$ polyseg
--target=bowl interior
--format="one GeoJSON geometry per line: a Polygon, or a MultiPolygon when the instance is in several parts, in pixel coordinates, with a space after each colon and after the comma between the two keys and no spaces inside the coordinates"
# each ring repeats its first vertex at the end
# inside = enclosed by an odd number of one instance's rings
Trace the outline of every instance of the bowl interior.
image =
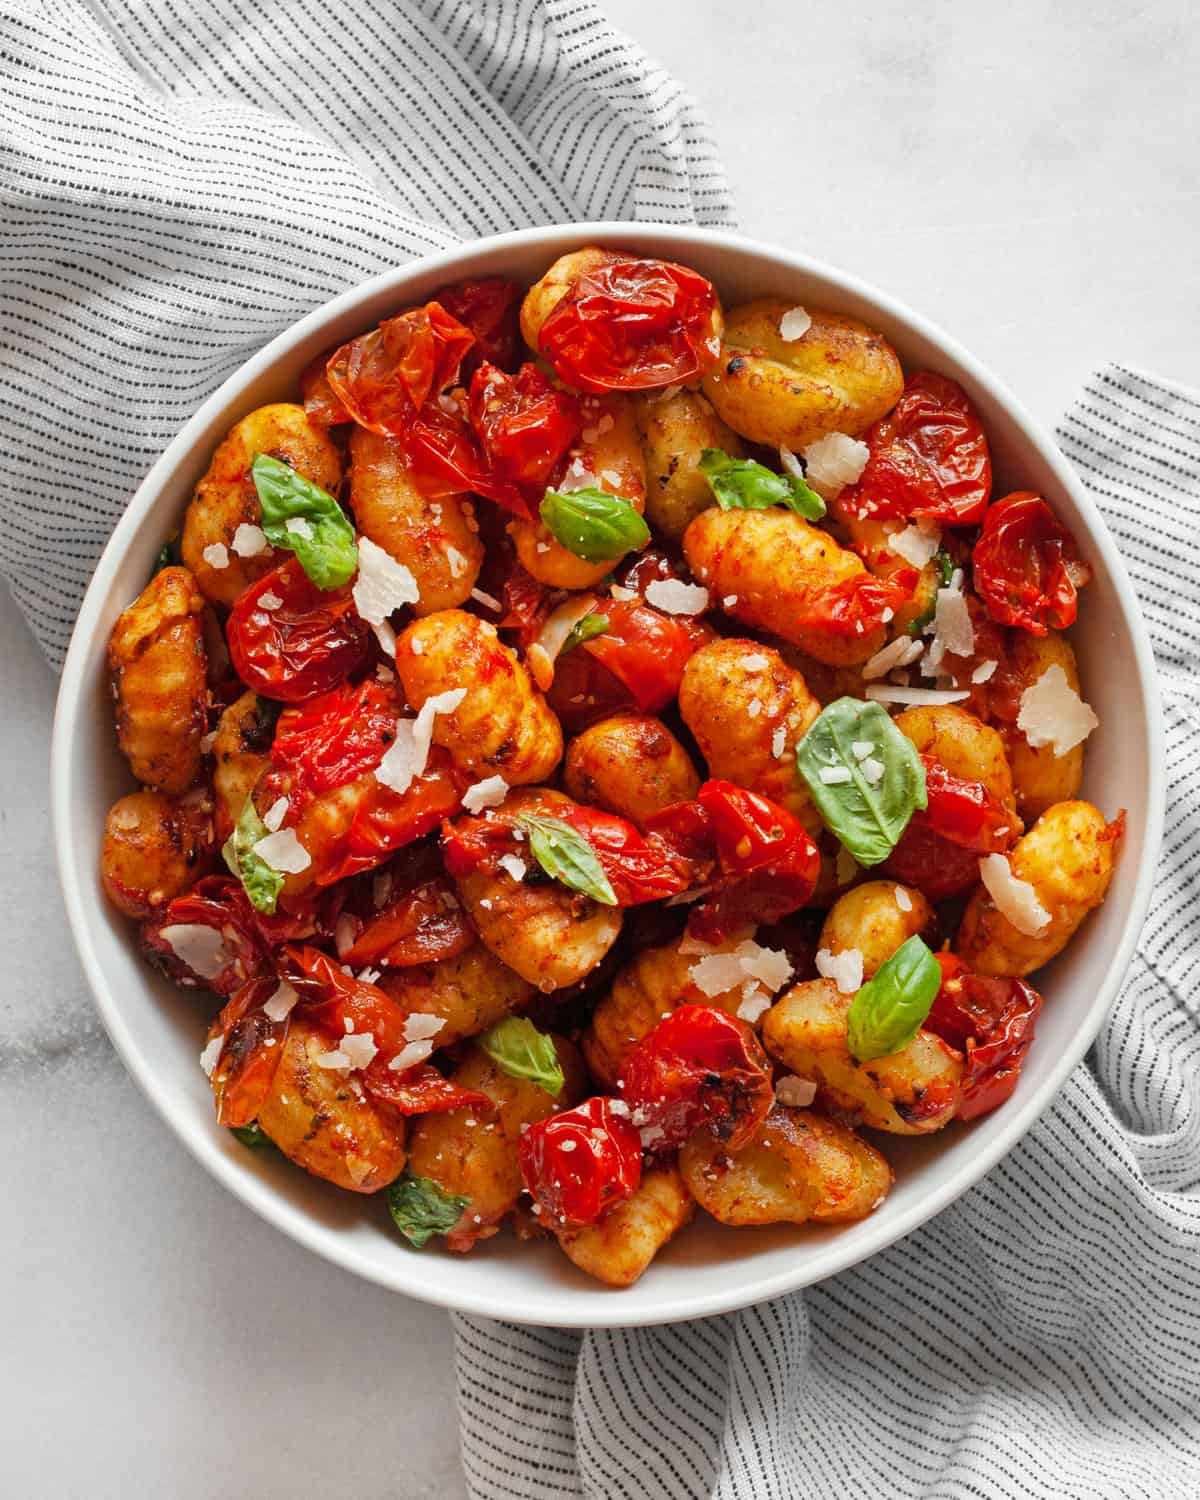
{"type": "Polygon", "coordinates": [[[531,231],[487,241],[385,274],[319,310],[265,348],[205,404],[153,468],[115,532],[86,595],[64,673],[56,724],[52,774],[57,844],[68,915],[106,1025],[128,1066],[189,1149],[235,1192],[284,1231],[346,1268],[411,1295],[458,1308],[522,1321],[592,1326],[659,1322],[728,1310],[817,1280],[855,1263],[916,1227],[976,1180],[1033,1122],[1090,1043],[1123,975],[1145,912],[1161,820],[1160,732],[1151,653],[1128,580],[1095,508],[1050,442],[976,363],[944,336],[882,295],[790,254],[715,233],[609,224],[531,231]],[[104,811],[131,783],[115,742],[105,671],[105,648],[113,620],[143,586],[162,538],[176,524],[216,444],[234,421],[263,402],[293,397],[299,372],[313,355],[462,275],[503,273],[532,282],[557,254],[591,240],[687,261],[714,279],[726,303],[767,291],[860,316],[889,336],[908,368],[932,367],[962,382],[979,409],[991,441],[998,488],[1038,489],[1073,529],[1095,572],[1074,636],[1085,692],[1102,722],[1089,747],[1084,793],[1111,816],[1123,806],[1128,816],[1125,846],[1110,896],[1069,950],[1038,981],[1048,1000],[1015,1099],[991,1117],[923,1141],[880,1140],[898,1176],[886,1205],[861,1224],[833,1229],[730,1230],[699,1217],[633,1288],[615,1293],[582,1276],[553,1245],[520,1245],[504,1233],[462,1258],[437,1249],[411,1252],[391,1229],[382,1197],[361,1200],[313,1179],[272,1154],[249,1152],[213,1122],[211,1095],[197,1061],[211,1005],[161,980],[137,957],[133,926],[107,907],[96,881],[104,811]]]}

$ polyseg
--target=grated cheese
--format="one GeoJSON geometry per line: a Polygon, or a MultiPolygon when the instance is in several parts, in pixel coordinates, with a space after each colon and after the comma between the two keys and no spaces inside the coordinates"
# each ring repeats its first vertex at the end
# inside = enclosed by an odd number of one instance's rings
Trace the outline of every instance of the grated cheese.
{"type": "Polygon", "coordinates": [[[506,854],[499,859],[498,864],[514,881],[519,882],[523,880],[527,869],[525,862],[514,854],[506,854]]]}
{"type": "Polygon", "coordinates": [[[833,980],[841,994],[851,994],[856,992],[863,984],[863,955],[859,949],[848,949],[836,954],[828,948],[821,948],[816,955],[816,969],[822,977],[833,980]]]}
{"type": "Polygon", "coordinates": [[[425,1013],[413,1013],[406,1018],[403,1027],[403,1035],[406,1042],[430,1040],[445,1028],[445,1018],[425,1013]]]}
{"type": "Polygon", "coordinates": [[[288,809],[288,800],[287,796],[280,796],[271,806],[263,816],[262,820],[265,827],[271,832],[276,832],[281,828],[288,809]]]}
{"type": "Polygon", "coordinates": [[[727,610],[732,608],[738,604],[738,595],[731,594],[726,596],[722,600],[722,608],[727,610]]]}
{"type": "Polygon", "coordinates": [[[808,484],[826,499],[834,499],[846,486],[858,482],[871,454],[867,443],[835,431],[818,439],[803,450],[808,484]]]}
{"type": "Polygon", "coordinates": [[[787,736],[785,728],[781,726],[774,731],[771,744],[772,754],[775,759],[782,759],[786,753],[786,742],[787,736]]]}
{"type": "Polygon", "coordinates": [[[272,611],[282,606],[283,600],[279,595],[269,590],[260,595],[257,601],[260,609],[267,611],[272,611]]]}
{"type": "Polygon", "coordinates": [[[1056,758],[1064,755],[1087,737],[1099,725],[1098,717],[1071,685],[1061,665],[1055,663],[1022,693],[1017,724],[1030,746],[1036,749],[1051,744],[1056,758]]]}
{"type": "Polygon", "coordinates": [[[501,775],[494,775],[469,787],[462,796],[462,803],[464,810],[471,814],[477,814],[486,809],[498,806],[505,800],[509,787],[501,775]]]}
{"type": "Polygon", "coordinates": [[[1032,884],[1017,877],[1013,873],[1008,859],[1004,854],[994,853],[982,857],[979,862],[981,880],[997,909],[1022,934],[1033,937],[1041,933],[1051,920],[1051,916],[1041,903],[1032,884]]]}
{"type": "Polygon", "coordinates": [[[340,1052],[349,1059],[352,1068],[361,1070],[369,1066],[379,1050],[372,1033],[368,1032],[345,1036],[340,1043],[340,1052]]]}
{"type": "Polygon", "coordinates": [[[924,648],[922,641],[901,635],[883,647],[866,661],[862,668],[862,676],[865,681],[871,681],[885,676],[895,668],[901,668],[916,660],[921,654],[924,648]]]}
{"type": "Polygon", "coordinates": [[[417,1040],[409,1042],[387,1063],[388,1071],[403,1072],[426,1060],[434,1050],[433,1043],[429,1040],[417,1040]]]}
{"type": "Polygon", "coordinates": [[[375,769],[375,778],[398,794],[405,793],[415,779],[424,773],[432,743],[433,722],[436,715],[452,713],[466,697],[466,689],[452,689],[428,698],[414,720],[398,720],[396,727],[396,737],[375,769]]]}
{"type": "Polygon", "coordinates": [[[883,778],[885,771],[883,763],[873,757],[869,756],[860,762],[863,775],[869,785],[877,785],[883,778]]]}
{"type": "Polygon", "coordinates": [[[364,535],[357,538],[358,571],[352,594],[357,611],[362,619],[372,626],[384,625],[392,613],[405,605],[419,603],[419,589],[410,570],[364,535]]]}
{"type": "Polygon", "coordinates": [[[770,665],[770,661],[768,657],[760,653],[752,653],[739,658],[739,665],[747,671],[759,671],[767,669],[770,665]]]}
{"type": "Polygon", "coordinates": [[[247,558],[259,555],[267,549],[269,545],[265,532],[260,526],[250,523],[240,523],[235,530],[232,542],[233,551],[240,557],[247,558]]]}
{"type": "Polygon", "coordinates": [[[894,898],[899,909],[906,912],[911,912],[913,908],[913,903],[911,897],[908,892],[903,886],[898,885],[894,887],[894,898]]]}
{"type": "Polygon", "coordinates": [[[649,603],[668,613],[691,616],[700,614],[708,607],[710,598],[708,589],[701,585],[687,584],[677,580],[663,580],[655,579],[646,586],[645,597],[649,603]]]}
{"type": "Polygon", "coordinates": [[[202,552],[203,559],[208,566],[215,570],[222,570],[228,568],[230,560],[228,550],[224,544],[219,542],[206,545],[202,552]]]}
{"type": "Polygon", "coordinates": [[[310,540],[313,535],[312,527],[304,517],[289,517],[285,522],[285,529],[291,534],[299,536],[306,540],[310,540]]]}
{"type": "Polygon", "coordinates": [[[314,1059],[316,1066],[329,1071],[349,1071],[353,1065],[348,1054],[339,1048],[328,1051],[317,1055],[314,1059]]]}
{"type": "Polygon", "coordinates": [[[788,473],[797,478],[805,479],[805,469],[798,456],[792,450],[781,444],[778,450],[779,457],[782,468],[788,473]]]}
{"type": "Polygon", "coordinates": [[[801,306],[796,306],[783,314],[780,319],[779,326],[780,335],[786,342],[794,342],[801,338],[808,332],[812,325],[812,320],[806,309],[801,306]]]}
{"type": "Polygon", "coordinates": [[[816,1094],[816,1084],[810,1080],[802,1079],[794,1075],[786,1075],[778,1080],[776,1087],[776,1099],[779,1104],[789,1107],[803,1108],[812,1104],[816,1094]]]}
{"type": "Polygon", "coordinates": [[[849,768],[845,766],[820,767],[819,778],[823,784],[829,785],[846,784],[852,781],[852,774],[849,768]]]}
{"type": "Polygon", "coordinates": [[[177,959],[202,979],[216,979],[232,961],[234,957],[219,930],[204,924],[174,924],[161,928],[159,935],[171,948],[177,959]]]}
{"type": "Polygon", "coordinates": [[[279,873],[298,874],[311,865],[311,857],[298,839],[293,829],[282,829],[270,833],[252,846],[252,852],[261,859],[273,870],[279,873]]]}
{"type": "Polygon", "coordinates": [[[200,1055],[200,1064],[206,1076],[211,1078],[223,1050],[225,1042],[224,1034],[219,1034],[208,1041],[200,1055]]]}
{"type": "Polygon", "coordinates": [[[896,686],[874,682],[865,689],[865,697],[872,702],[936,706],[959,702],[971,696],[967,690],[896,686]]]}
{"type": "Polygon", "coordinates": [[[747,706],[747,714],[749,718],[754,719],[761,713],[763,705],[760,699],[753,696],[747,706]]]}
{"type": "Polygon", "coordinates": [[[888,548],[916,568],[924,568],[933,558],[941,543],[941,530],[935,523],[923,520],[890,535],[887,540],[888,548]]]}
{"type": "Polygon", "coordinates": [[[467,558],[460,550],[452,546],[447,546],[446,555],[450,571],[452,577],[457,578],[463,576],[469,566],[467,558]]]}
{"type": "Polygon", "coordinates": [[[793,966],[785,951],[762,947],[751,939],[740,941],[732,950],[710,951],[689,968],[689,978],[698,989],[709,998],[728,992],[749,981],[756,982],[772,992],[782,987],[792,975],[793,966]]]}
{"type": "Polygon", "coordinates": [[[288,981],[283,980],[263,1005],[264,1014],[273,1022],[282,1022],[289,1014],[299,999],[298,993],[288,981]]]}
{"type": "Polygon", "coordinates": [[[934,624],[934,636],[941,644],[942,652],[964,657],[972,655],[975,648],[975,633],[965,598],[960,587],[941,587],[936,594],[934,624]]]}
{"type": "Polygon", "coordinates": [[[971,683],[985,683],[991,679],[998,666],[998,662],[992,659],[988,659],[979,664],[971,674],[971,683]]]}
{"type": "Polygon", "coordinates": [[[737,1017],[751,1025],[756,1024],[771,1006],[771,997],[760,989],[752,980],[743,986],[743,998],[736,1012],[737,1017]]]}
{"type": "Polygon", "coordinates": [[[479,588],[473,588],[470,597],[483,606],[498,612],[503,610],[503,604],[490,594],[479,588]]]}

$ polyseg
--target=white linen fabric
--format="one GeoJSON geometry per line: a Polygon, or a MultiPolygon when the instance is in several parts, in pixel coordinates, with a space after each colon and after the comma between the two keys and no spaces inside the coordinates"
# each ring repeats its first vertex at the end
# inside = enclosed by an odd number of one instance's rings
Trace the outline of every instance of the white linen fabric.
{"type": "Polygon", "coordinates": [[[1195,576],[1200,524],[1200,397],[1115,364],[1094,375],[1059,430],[1060,442],[1099,502],[1130,570],[1152,633],[1165,704],[1169,786],[1163,859],[1150,911],[1126,984],[1095,1046],[1045,1117],[981,1183],[927,1226],[859,1267],[805,1291],[730,1316],[656,1329],[582,1333],[455,1317],[464,1468],[473,1500],[800,1500],[902,1500],[1179,1500],[1200,1495],[1200,1014],[1200,599],[1195,576]]]}
{"type": "Polygon", "coordinates": [[[265,5],[210,0],[0,0],[0,382],[6,394],[0,424],[0,568],[52,663],[61,663],[81,595],[112,526],[150,464],[208,393],[261,346],[323,301],[390,266],[468,238],[541,223],[618,218],[718,225],[730,222],[729,195],[705,125],[686,93],[585,0],[285,0],[265,5]]]}

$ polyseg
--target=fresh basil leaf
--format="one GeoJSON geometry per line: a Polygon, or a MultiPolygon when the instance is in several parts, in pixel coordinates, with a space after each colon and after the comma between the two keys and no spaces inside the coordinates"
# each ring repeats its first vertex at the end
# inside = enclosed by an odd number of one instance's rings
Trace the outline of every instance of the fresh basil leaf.
{"type": "Polygon", "coordinates": [[[861,1062],[898,1052],[911,1042],[929,1012],[941,985],[941,969],[932,952],[919,936],[915,935],[905,941],[880,967],[874,976],[858,990],[847,1012],[848,1046],[852,1055],[861,1062]]]}
{"type": "Polygon", "coordinates": [[[545,873],[570,888],[582,892],[601,904],[612,906],[618,905],[616,895],[591,845],[570,825],[556,818],[532,814],[520,814],[515,821],[528,833],[530,850],[545,873]]]}
{"type": "Polygon", "coordinates": [[[457,1222],[468,1202],[469,1198],[447,1194],[435,1181],[406,1173],[389,1186],[387,1197],[389,1212],[397,1228],[417,1248],[422,1248],[432,1236],[449,1232],[457,1222]]]}
{"type": "Polygon", "coordinates": [[[255,810],[252,799],[248,797],[232,834],[222,849],[223,858],[231,873],[240,880],[253,906],[260,912],[270,915],[275,913],[277,899],[284,883],[284,874],[273,869],[259,856],[253,853],[253,846],[270,833],[255,810]]]}
{"type": "Polygon", "coordinates": [[[927,806],[924,768],[914,744],[898,729],[880,704],[843,697],[826,706],[797,747],[797,766],[825,823],[860,864],[868,867],[882,862],[898,842],[914,810],[927,806]],[[852,750],[855,743],[872,746],[861,760],[852,750]],[[883,773],[873,782],[866,772],[881,764],[883,773]]]}
{"type": "Polygon", "coordinates": [[[559,656],[565,655],[580,645],[607,632],[610,624],[608,617],[602,614],[587,614],[577,621],[567,636],[559,652],[559,656]]]}
{"type": "Polygon", "coordinates": [[[909,634],[915,636],[921,634],[934,618],[936,611],[937,589],[950,585],[956,566],[953,558],[947,551],[939,548],[932,560],[937,570],[935,585],[928,608],[910,622],[907,628],[909,634]]]}
{"type": "Polygon", "coordinates": [[[515,1078],[533,1081],[553,1097],[558,1097],[564,1086],[564,1077],[552,1037],[538,1030],[528,1018],[510,1016],[496,1024],[478,1038],[478,1044],[504,1072],[515,1078]]]}
{"type": "Polygon", "coordinates": [[[541,519],[560,544],[576,555],[590,562],[611,561],[644,547],[650,539],[649,528],[635,506],[627,499],[590,488],[566,492],[548,489],[540,505],[541,519]]]}
{"type": "Polygon", "coordinates": [[[166,568],[179,565],[181,561],[181,538],[176,535],[163,544],[156,556],[151,575],[153,577],[166,568]]]}
{"type": "Polygon", "coordinates": [[[763,509],[780,504],[811,521],[820,520],[826,513],[825,501],[798,476],[780,474],[753,460],[735,459],[720,449],[704,449],[697,466],[706,478],[721,509],[763,509]]]}
{"type": "Polygon", "coordinates": [[[262,529],[273,546],[293,552],[311,581],[321,590],[337,589],[352,578],[358,566],[354,529],[335,498],[277,459],[260,452],[250,468],[262,511],[262,529]]]}
{"type": "Polygon", "coordinates": [[[262,1128],[257,1121],[251,1121],[248,1125],[229,1127],[232,1134],[242,1145],[255,1149],[274,1147],[274,1143],[262,1128]]]}

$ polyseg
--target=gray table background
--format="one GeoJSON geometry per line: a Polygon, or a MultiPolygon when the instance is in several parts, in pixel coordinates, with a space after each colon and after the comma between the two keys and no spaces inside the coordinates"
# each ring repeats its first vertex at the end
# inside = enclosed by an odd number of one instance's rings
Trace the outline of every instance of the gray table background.
{"type": "MultiPolygon", "coordinates": [[[[0,881],[5,920],[0,927],[0,1198],[6,1328],[0,1336],[0,1492],[26,1500],[52,1496],[282,1499],[332,1485],[363,1500],[461,1497],[447,1316],[358,1281],[296,1247],[216,1186],[163,1128],[115,1058],[94,1015],[61,913],[51,848],[45,768],[56,685],[6,593],[0,590],[0,881]]],[[[1040,418],[1052,423],[1092,365],[1112,357],[1198,384],[1200,177],[1200,27],[1187,0],[937,1],[907,8],[882,0],[802,8],[793,0],[608,0],[609,14],[698,95],[718,133],[747,233],[793,246],[861,275],[933,316],[1011,384],[1040,418]]]]}

